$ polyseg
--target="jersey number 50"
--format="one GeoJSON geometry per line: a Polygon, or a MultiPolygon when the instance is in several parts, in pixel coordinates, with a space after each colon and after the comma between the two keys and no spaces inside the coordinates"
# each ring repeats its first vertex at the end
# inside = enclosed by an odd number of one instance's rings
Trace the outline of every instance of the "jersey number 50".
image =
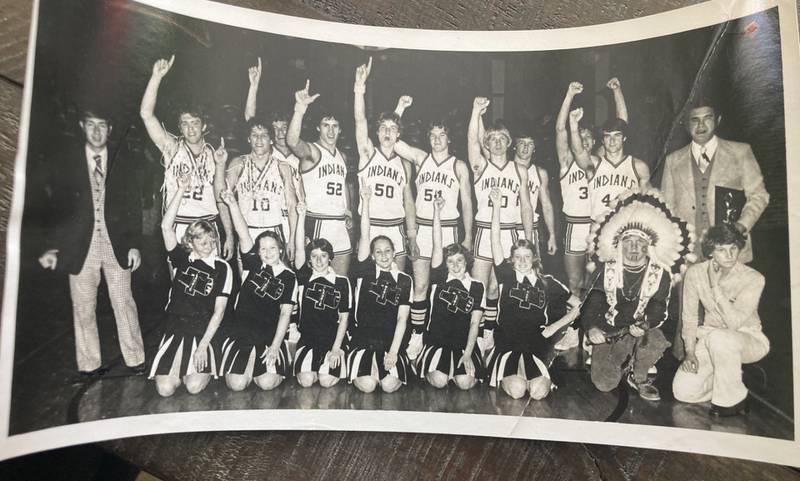
{"type": "MultiPolygon", "coordinates": [[[[505,208],[508,207],[508,196],[504,194],[501,198],[501,208],[505,208]]],[[[489,207],[493,207],[494,205],[491,199],[489,199],[488,205],[489,207]]]]}
{"type": "Polygon", "coordinates": [[[394,198],[394,187],[391,185],[375,184],[374,191],[374,195],[389,198],[394,198]]]}

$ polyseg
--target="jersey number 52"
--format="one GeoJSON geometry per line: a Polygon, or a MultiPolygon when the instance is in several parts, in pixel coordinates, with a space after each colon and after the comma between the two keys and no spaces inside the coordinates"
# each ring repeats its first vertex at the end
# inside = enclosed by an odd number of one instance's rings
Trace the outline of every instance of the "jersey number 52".
{"type": "Polygon", "coordinates": [[[333,196],[341,196],[343,187],[341,183],[335,182],[329,182],[326,187],[326,194],[333,196]]]}

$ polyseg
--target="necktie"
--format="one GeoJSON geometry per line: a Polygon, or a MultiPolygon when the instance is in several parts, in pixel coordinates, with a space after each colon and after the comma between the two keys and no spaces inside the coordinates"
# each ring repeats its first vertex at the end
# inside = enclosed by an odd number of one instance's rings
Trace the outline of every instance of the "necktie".
{"type": "Polygon", "coordinates": [[[710,163],[710,160],[706,152],[706,148],[702,148],[701,153],[701,159],[699,164],[699,168],[702,173],[706,173],[705,172],[708,167],[710,163]]]}
{"type": "Polygon", "coordinates": [[[95,162],[95,166],[93,174],[95,181],[98,186],[104,184],[104,174],[102,168],[102,159],[101,155],[96,155],[92,158],[95,162]]]}

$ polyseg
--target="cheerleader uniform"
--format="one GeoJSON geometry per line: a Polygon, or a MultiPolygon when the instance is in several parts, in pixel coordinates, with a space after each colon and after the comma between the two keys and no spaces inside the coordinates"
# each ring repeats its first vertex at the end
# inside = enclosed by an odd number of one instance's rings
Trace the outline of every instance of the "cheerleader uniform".
{"type": "MultiPolygon", "coordinates": [[[[419,359],[419,376],[424,379],[427,374],[437,370],[448,376],[448,380],[454,379],[455,376],[467,374],[464,365],[457,366],[466,346],[470,329],[472,313],[476,311],[484,311],[486,302],[484,284],[466,274],[462,280],[450,277],[446,265],[443,264],[431,271],[430,281],[431,285],[429,297],[430,307],[423,339],[424,347],[419,359]]],[[[484,366],[477,344],[472,351],[471,358],[475,367],[475,378],[481,380],[484,376],[484,366]]]]}
{"type": "Polygon", "coordinates": [[[560,319],[566,312],[566,302],[570,295],[569,289],[550,275],[544,275],[544,282],[532,273],[524,275],[515,271],[511,263],[505,262],[495,266],[495,274],[499,283],[498,327],[494,332],[495,347],[488,363],[489,386],[496,387],[505,376],[518,375],[529,381],[541,376],[550,378],[545,360],[552,343],[542,336],[542,331],[547,325],[560,319]]]}
{"type": "MultiPolygon", "coordinates": [[[[179,377],[196,373],[193,356],[199,342],[204,335],[215,308],[217,297],[229,297],[232,289],[232,272],[228,263],[215,255],[204,258],[197,257],[194,253],[189,253],[179,243],[168,254],[173,271],[173,279],[166,308],[167,316],[158,350],[154,358],[148,378],[152,379],[159,375],[169,375],[176,356],[181,355],[179,377]]],[[[217,377],[213,338],[208,347],[208,361],[205,369],[201,372],[217,377]]]]}
{"type": "Polygon", "coordinates": [[[244,374],[251,356],[255,356],[253,374],[254,378],[268,372],[285,377],[289,371],[290,357],[286,340],[281,343],[279,354],[274,365],[268,369],[265,362],[260,357],[271,344],[275,335],[282,305],[295,305],[297,286],[295,274],[281,263],[274,266],[264,265],[257,253],[252,251],[242,255],[243,270],[243,281],[238,295],[234,313],[234,322],[231,328],[231,334],[223,343],[221,368],[222,374],[244,374]]]}
{"type": "Polygon", "coordinates": [[[299,288],[299,330],[301,334],[295,356],[294,369],[295,376],[303,372],[311,372],[330,375],[342,379],[347,378],[347,370],[344,361],[332,370],[326,361],[325,356],[331,349],[335,340],[339,324],[339,314],[351,312],[350,282],[346,277],[338,276],[330,267],[327,274],[316,274],[307,263],[297,273],[297,280],[299,288]]]}
{"type": "Polygon", "coordinates": [[[350,329],[349,353],[347,358],[348,370],[348,378],[350,382],[361,376],[373,376],[379,381],[390,374],[395,376],[405,385],[410,364],[403,347],[408,343],[403,342],[397,356],[397,364],[390,370],[386,370],[383,362],[385,353],[389,351],[394,337],[398,313],[400,306],[411,304],[413,292],[413,282],[410,276],[398,270],[397,266],[393,263],[390,271],[381,271],[372,259],[355,263],[353,270],[355,305],[354,322],[350,329]]]}

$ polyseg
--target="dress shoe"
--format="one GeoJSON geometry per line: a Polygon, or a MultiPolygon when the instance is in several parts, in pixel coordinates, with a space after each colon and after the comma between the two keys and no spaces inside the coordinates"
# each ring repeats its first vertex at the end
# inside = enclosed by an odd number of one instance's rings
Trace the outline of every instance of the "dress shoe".
{"type": "Polygon", "coordinates": [[[660,393],[657,387],[654,386],[650,380],[639,383],[634,380],[632,375],[628,375],[627,382],[637,392],[642,399],[649,401],[660,401],[660,393]]]}
{"type": "Polygon", "coordinates": [[[108,367],[102,366],[96,369],[88,371],[79,371],[79,374],[84,377],[89,378],[97,377],[102,376],[109,371],[108,367]]]}
{"type": "Polygon", "coordinates": [[[144,375],[146,371],[146,367],[145,363],[142,363],[135,366],[127,366],[127,368],[132,374],[137,376],[144,375]]]}
{"type": "Polygon", "coordinates": [[[728,407],[718,406],[712,403],[710,411],[710,415],[720,417],[730,417],[748,413],[749,411],[749,396],[740,402],[728,407]]]}

